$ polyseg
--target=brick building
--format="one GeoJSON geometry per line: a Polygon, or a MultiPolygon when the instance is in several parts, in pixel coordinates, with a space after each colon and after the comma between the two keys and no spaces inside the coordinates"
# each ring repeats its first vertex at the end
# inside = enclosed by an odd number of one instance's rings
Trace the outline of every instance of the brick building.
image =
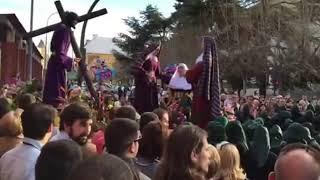
{"type": "MultiPolygon", "coordinates": [[[[23,39],[23,35],[26,31],[15,14],[0,14],[0,83],[2,84],[10,82],[13,78],[19,75],[22,81],[27,81],[29,72],[28,49],[28,43],[23,39]]],[[[32,77],[38,80],[42,81],[42,74],[43,68],[41,62],[43,58],[35,45],[33,43],[33,56],[32,73],[32,77]]]]}

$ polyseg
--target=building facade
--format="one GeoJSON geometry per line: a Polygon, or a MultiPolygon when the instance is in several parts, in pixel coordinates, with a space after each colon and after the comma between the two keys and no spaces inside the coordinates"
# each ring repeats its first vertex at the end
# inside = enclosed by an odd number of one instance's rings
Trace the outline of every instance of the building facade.
{"type": "MultiPolygon", "coordinates": [[[[0,14],[0,84],[10,83],[11,79],[19,78],[23,81],[27,81],[29,73],[28,48],[28,43],[23,39],[23,35],[27,32],[15,14],[0,14]]],[[[42,76],[43,70],[41,62],[43,58],[36,46],[32,43],[33,47],[32,76],[33,78],[42,81],[42,76]]]]}

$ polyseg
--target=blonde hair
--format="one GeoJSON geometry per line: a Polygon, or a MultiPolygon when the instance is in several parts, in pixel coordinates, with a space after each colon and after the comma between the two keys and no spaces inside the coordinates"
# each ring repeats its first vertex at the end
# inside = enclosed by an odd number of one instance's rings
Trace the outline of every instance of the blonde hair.
{"type": "Polygon", "coordinates": [[[246,174],[245,174],[243,169],[240,166],[240,155],[238,149],[233,144],[229,143],[222,145],[219,149],[219,153],[221,160],[221,168],[218,174],[220,174],[217,176],[221,179],[226,180],[242,180],[246,179],[246,174]]]}
{"type": "Polygon", "coordinates": [[[221,162],[220,156],[218,150],[213,145],[209,144],[208,146],[208,150],[210,155],[209,161],[210,159],[209,169],[207,174],[207,178],[210,179],[216,176],[220,170],[221,162]]]}

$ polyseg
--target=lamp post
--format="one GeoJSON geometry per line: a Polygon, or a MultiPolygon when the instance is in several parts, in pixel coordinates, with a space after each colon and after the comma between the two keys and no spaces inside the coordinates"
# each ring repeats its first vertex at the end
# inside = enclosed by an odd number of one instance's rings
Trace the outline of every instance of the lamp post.
{"type": "MultiPolygon", "coordinates": [[[[44,59],[45,57],[44,69],[47,69],[48,58],[47,57],[47,40],[48,42],[47,38],[47,34],[46,32],[45,39],[45,52],[44,57],[45,55],[44,59]]],[[[58,13],[57,12],[53,12],[55,13],[50,14],[47,19],[46,26],[48,26],[50,18],[54,15],[58,13]]]]}
{"type": "MultiPolygon", "coordinates": [[[[28,45],[29,51],[28,57],[29,65],[29,76],[28,78],[31,82],[32,78],[32,74],[33,58],[33,43],[32,38],[29,38],[28,42],[29,46],[28,45]]],[[[33,9],[34,5],[34,0],[31,0],[31,7],[30,22],[30,31],[34,30],[33,29],[33,15],[34,7],[33,9]]]]}

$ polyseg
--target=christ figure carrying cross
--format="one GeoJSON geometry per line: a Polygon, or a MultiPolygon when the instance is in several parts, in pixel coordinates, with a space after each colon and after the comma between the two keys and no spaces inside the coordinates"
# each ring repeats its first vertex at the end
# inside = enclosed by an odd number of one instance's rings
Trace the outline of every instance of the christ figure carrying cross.
{"type": "Polygon", "coordinates": [[[60,27],[55,30],[51,41],[51,45],[50,49],[52,53],[48,63],[45,82],[43,94],[43,103],[51,105],[57,108],[60,105],[65,103],[66,99],[67,84],[66,71],[71,71],[74,62],[72,58],[68,57],[67,53],[69,49],[71,41],[71,28],[75,28],[75,26],[78,22],[79,17],[76,13],[72,12],[66,12],[66,23],[60,25],[60,27]]]}

